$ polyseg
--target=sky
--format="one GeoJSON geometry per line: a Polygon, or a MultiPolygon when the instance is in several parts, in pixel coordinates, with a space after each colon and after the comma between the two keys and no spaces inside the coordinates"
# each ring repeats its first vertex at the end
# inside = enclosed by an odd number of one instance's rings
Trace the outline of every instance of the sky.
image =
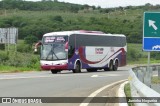
{"type": "MultiPolygon", "coordinates": [[[[59,0],[57,1],[63,2],[67,2],[77,4],[87,4],[93,6],[93,5],[96,6],[100,6],[103,8],[120,7],[119,6],[125,7],[126,6],[134,6],[145,5],[147,3],[153,4],[154,5],[159,4],[160,6],[160,0],[59,0]]],[[[40,0],[24,0],[27,1],[42,1],[40,0]]]]}

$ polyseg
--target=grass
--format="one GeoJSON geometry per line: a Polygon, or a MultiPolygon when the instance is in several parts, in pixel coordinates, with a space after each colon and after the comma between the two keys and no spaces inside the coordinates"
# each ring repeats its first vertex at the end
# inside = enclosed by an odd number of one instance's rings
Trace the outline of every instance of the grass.
{"type": "Polygon", "coordinates": [[[131,84],[127,83],[124,88],[126,96],[129,97],[131,97],[130,85],[131,84]]]}
{"type": "Polygon", "coordinates": [[[153,78],[152,76],[151,82],[154,84],[160,84],[160,78],[157,77],[159,76],[154,76],[153,78]]]}
{"type": "MultiPolygon", "coordinates": [[[[128,43],[127,46],[127,63],[130,64],[147,64],[148,62],[148,52],[146,52],[142,51],[142,44],[128,43]],[[135,51],[136,55],[136,57],[134,58],[130,58],[130,53],[131,49],[135,51]]],[[[160,63],[160,60],[156,59],[154,59],[151,55],[150,62],[151,64],[158,63],[160,63]]]]}
{"type": "MultiPolygon", "coordinates": [[[[128,83],[124,86],[124,90],[126,97],[130,97],[131,99],[131,93],[130,84],[128,83]]],[[[128,106],[134,106],[134,104],[132,103],[128,103],[128,106]]]]}
{"type": "Polygon", "coordinates": [[[140,14],[142,17],[143,13],[142,10],[136,10],[138,11],[132,10],[127,10],[125,13],[122,9],[121,12],[119,9],[118,11],[116,10],[112,12],[111,11],[108,15],[108,13],[103,13],[103,14],[96,10],[92,11],[85,12],[83,11],[79,11],[79,13],[75,13],[59,11],[31,11],[15,10],[6,10],[6,16],[4,10],[0,10],[0,16],[1,16],[0,18],[10,18],[14,16],[19,17],[25,17],[23,18],[28,19],[33,18],[37,20],[38,19],[44,19],[48,17],[46,16],[55,16],[59,15],[63,17],[65,21],[66,20],[74,20],[78,18],[79,17],[86,17],[84,18],[88,20],[91,17],[93,17],[97,19],[106,18],[108,17],[113,19],[117,18],[117,14],[118,15],[118,19],[123,20],[125,19],[130,20],[135,20],[137,16],[137,14],[140,14]],[[28,15],[29,14],[31,15],[28,15]]]}
{"type": "Polygon", "coordinates": [[[35,68],[35,70],[31,68],[25,67],[20,67],[8,66],[4,66],[0,65],[0,73],[12,73],[19,72],[32,71],[37,71],[35,68]]]}
{"type": "MultiPolygon", "coordinates": [[[[15,45],[10,45],[9,47],[9,51],[1,50],[0,51],[0,73],[18,72],[31,71],[38,71],[40,70],[39,55],[36,55],[31,52],[30,53],[22,52],[24,53],[19,52],[15,52],[15,45]]],[[[18,42],[17,46],[24,43],[24,40],[18,40],[18,42]]],[[[8,47],[7,48],[8,50],[8,47]]]]}

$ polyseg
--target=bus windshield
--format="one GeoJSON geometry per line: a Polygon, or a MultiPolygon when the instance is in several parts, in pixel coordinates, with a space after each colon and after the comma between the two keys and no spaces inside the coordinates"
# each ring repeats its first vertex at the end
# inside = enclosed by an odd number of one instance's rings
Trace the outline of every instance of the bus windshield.
{"type": "Polygon", "coordinates": [[[66,37],[44,37],[43,40],[43,44],[41,50],[41,60],[62,60],[67,59],[67,52],[65,50],[65,45],[67,41],[66,37]]]}

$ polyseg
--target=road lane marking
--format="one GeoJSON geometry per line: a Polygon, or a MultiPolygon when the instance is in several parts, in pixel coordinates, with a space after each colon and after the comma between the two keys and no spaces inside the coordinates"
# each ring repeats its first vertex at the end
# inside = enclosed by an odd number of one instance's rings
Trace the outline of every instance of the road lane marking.
{"type": "Polygon", "coordinates": [[[98,77],[98,75],[93,75],[90,77],[98,77]]]}
{"type": "MultiPolygon", "coordinates": [[[[124,92],[124,87],[126,83],[127,85],[128,81],[124,81],[126,82],[123,82],[120,86],[118,90],[118,97],[126,97],[125,93],[124,92]]],[[[128,106],[127,102],[125,103],[119,103],[119,106],[128,106]]]]}
{"type": "Polygon", "coordinates": [[[20,76],[16,76],[14,77],[8,77],[0,78],[0,80],[4,80],[7,79],[5,80],[12,79],[23,79],[36,78],[49,78],[54,76],[22,76],[18,77],[20,76]]]}
{"type": "Polygon", "coordinates": [[[122,76],[118,74],[104,74],[106,75],[102,74],[104,75],[98,74],[100,75],[92,75],[91,77],[95,78],[96,77],[109,77],[112,76],[110,77],[117,76],[122,76]]]}
{"type": "Polygon", "coordinates": [[[110,84],[100,88],[100,89],[97,90],[90,94],[79,106],[88,106],[90,101],[93,99],[88,100],[88,97],[94,97],[104,90],[105,89],[106,89],[112,86],[123,82],[127,80],[126,78],[125,80],[121,80],[110,84]],[[86,104],[86,102],[87,102],[87,103],[86,104]]]}

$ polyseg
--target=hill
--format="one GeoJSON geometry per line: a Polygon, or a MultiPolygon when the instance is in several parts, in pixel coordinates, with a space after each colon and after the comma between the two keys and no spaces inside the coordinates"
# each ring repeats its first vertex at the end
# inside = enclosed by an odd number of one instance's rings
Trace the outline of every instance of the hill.
{"type": "Polygon", "coordinates": [[[55,1],[49,0],[43,0],[39,2],[35,2],[19,0],[4,0],[0,1],[0,26],[1,28],[6,27],[18,27],[19,29],[19,39],[23,39],[28,36],[34,36],[38,38],[39,39],[41,39],[43,34],[49,32],[65,30],[95,30],[102,31],[108,33],[114,33],[125,34],[127,37],[127,41],[131,43],[141,43],[142,41],[143,29],[143,12],[146,11],[159,11],[160,7],[159,5],[155,6],[150,5],[152,4],[147,4],[144,6],[133,7],[131,6],[125,7],[102,9],[104,8],[99,7],[84,5],[73,4],[55,1]]]}

